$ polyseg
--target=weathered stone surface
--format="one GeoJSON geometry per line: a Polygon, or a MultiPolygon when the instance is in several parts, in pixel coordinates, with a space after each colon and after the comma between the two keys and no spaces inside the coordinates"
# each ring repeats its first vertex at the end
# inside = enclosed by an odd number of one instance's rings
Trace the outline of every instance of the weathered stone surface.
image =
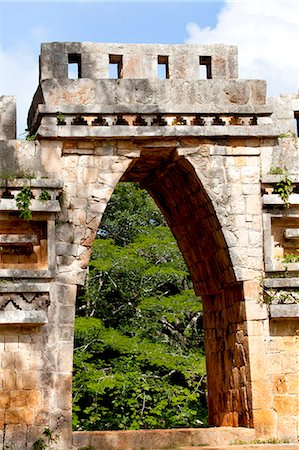
{"type": "Polygon", "coordinates": [[[197,445],[206,446],[219,446],[228,445],[235,441],[241,440],[250,441],[255,438],[255,430],[251,429],[226,427],[209,429],[197,429],[149,430],[116,431],[100,432],[77,432],[73,433],[73,450],[77,449],[83,446],[93,445],[97,450],[107,450],[107,448],[114,450],[138,450],[143,447],[146,450],[156,449],[183,448],[190,446],[195,449],[197,445]]]}
{"type": "Polygon", "coordinates": [[[299,318],[299,304],[284,304],[280,305],[270,305],[270,312],[271,318],[299,318]]]}
{"type": "Polygon", "coordinates": [[[15,97],[11,96],[0,96],[0,140],[16,139],[16,106],[15,97]]]}
{"type": "Polygon", "coordinates": [[[0,311],[0,325],[18,324],[27,325],[38,325],[47,323],[47,314],[43,311],[18,311],[0,311]]]}

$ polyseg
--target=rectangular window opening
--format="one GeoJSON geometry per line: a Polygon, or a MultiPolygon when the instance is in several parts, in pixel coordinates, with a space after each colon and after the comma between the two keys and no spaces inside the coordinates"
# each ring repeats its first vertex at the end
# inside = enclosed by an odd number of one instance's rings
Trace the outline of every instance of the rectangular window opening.
{"type": "Polygon", "coordinates": [[[77,54],[76,53],[72,54],[68,54],[68,78],[71,79],[77,79],[81,78],[81,54],[77,54]]]}
{"type": "Polygon", "coordinates": [[[299,136],[299,111],[295,111],[294,113],[295,123],[295,127],[297,135],[298,138],[299,136]]]}
{"type": "Polygon", "coordinates": [[[211,56],[200,56],[199,59],[199,78],[202,79],[212,79],[212,63],[211,65],[212,60],[211,56]]]}
{"type": "Polygon", "coordinates": [[[158,79],[169,79],[169,63],[168,56],[160,55],[158,57],[158,79]]]}
{"type": "Polygon", "coordinates": [[[121,55],[109,55],[109,78],[112,79],[119,79],[123,77],[123,56],[121,55]]]}

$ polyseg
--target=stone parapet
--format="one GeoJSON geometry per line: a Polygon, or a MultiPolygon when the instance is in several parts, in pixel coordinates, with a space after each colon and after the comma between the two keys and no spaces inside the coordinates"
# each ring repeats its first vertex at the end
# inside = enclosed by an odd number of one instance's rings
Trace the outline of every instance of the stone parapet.
{"type": "Polygon", "coordinates": [[[68,64],[77,64],[78,76],[82,78],[104,79],[109,77],[109,64],[116,64],[119,78],[152,79],[158,78],[158,65],[165,65],[165,77],[173,79],[198,79],[200,67],[206,72],[206,76],[216,78],[238,78],[237,47],[222,44],[206,45],[199,45],[185,44],[181,45],[149,44],[126,44],[79,42],[55,42],[42,44],[41,49],[40,80],[55,78],[61,79],[68,77],[68,64]]]}

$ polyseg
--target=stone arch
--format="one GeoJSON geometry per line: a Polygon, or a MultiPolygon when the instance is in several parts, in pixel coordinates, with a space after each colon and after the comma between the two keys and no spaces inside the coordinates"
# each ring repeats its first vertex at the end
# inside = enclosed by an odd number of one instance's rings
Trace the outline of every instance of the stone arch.
{"type": "Polygon", "coordinates": [[[241,283],[237,281],[227,244],[215,208],[192,163],[173,149],[148,149],[142,150],[139,158],[134,160],[122,177],[121,181],[138,181],[151,195],[163,213],[167,222],[177,241],[190,273],[196,294],[203,297],[208,389],[209,420],[211,425],[244,426],[252,426],[252,417],[251,390],[248,351],[246,332],[246,319],[244,297],[241,283]],[[156,156],[158,151],[161,159],[156,156]]]}
{"type": "MultiPolygon", "coordinates": [[[[196,165],[171,145],[159,148],[157,143],[142,144],[136,141],[133,150],[125,149],[125,142],[115,142],[110,149],[110,156],[93,156],[77,155],[77,162],[79,170],[77,193],[80,192],[80,183],[84,182],[84,192],[87,196],[86,223],[83,216],[80,225],[73,223],[75,227],[85,229],[85,237],[82,241],[82,256],[78,259],[83,269],[87,266],[90,253],[90,248],[100,222],[100,218],[118,181],[135,181],[148,190],[163,213],[177,241],[190,273],[196,293],[203,298],[208,387],[209,420],[211,425],[221,426],[252,426],[252,411],[249,360],[246,330],[246,319],[244,297],[242,290],[242,283],[237,280],[232,261],[220,222],[213,203],[208,193],[213,194],[209,186],[204,186],[198,175],[198,160],[196,165]],[[92,180],[91,173],[97,178],[97,185],[102,187],[88,189],[87,180],[92,180]]],[[[66,165],[69,171],[69,164],[66,157],[66,165]]],[[[77,218],[77,213],[73,213],[73,217],[77,218]]]]}

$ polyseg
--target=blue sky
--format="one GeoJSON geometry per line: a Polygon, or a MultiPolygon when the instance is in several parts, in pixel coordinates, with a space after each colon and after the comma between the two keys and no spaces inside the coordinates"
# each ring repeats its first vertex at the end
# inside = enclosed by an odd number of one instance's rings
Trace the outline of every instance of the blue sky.
{"type": "Polygon", "coordinates": [[[186,25],[190,22],[195,20],[202,26],[214,26],[217,21],[216,17],[225,2],[102,2],[98,3],[90,2],[62,2],[58,4],[54,2],[32,3],[2,2],[1,6],[3,18],[1,29],[1,39],[3,47],[8,47],[23,36],[26,40],[31,30],[40,30],[49,41],[72,41],[121,42],[152,43],[158,42],[165,43],[183,43],[188,36],[186,25]]]}
{"type": "Polygon", "coordinates": [[[128,2],[74,1],[62,2],[50,1],[20,2],[0,0],[0,95],[16,95],[18,107],[18,135],[24,130],[26,113],[38,82],[38,55],[41,42],[64,41],[75,41],[153,43],[221,43],[239,45],[240,78],[258,78],[268,80],[268,90],[270,95],[276,95],[280,92],[294,92],[298,90],[299,44],[298,24],[299,20],[299,5],[297,1],[279,0],[239,0],[176,2],[166,1],[162,2],[140,1],[128,2]]]}

